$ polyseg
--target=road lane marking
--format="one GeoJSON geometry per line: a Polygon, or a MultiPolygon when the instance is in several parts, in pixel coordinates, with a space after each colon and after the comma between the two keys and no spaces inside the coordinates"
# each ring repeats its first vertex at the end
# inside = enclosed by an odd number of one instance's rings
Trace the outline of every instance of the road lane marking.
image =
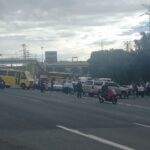
{"type": "Polygon", "coordinates": [[[93,135],[89,134],[86,134],[77,130],[68,128],[64,126],[60,125],[56,125],[56,127],[57,127],[64,130],[75,134],[78,135],[82,136],[87,138],[98,142],[101,143],[111,146],[117,148],[121,150],[136,150],[127,146],[116,143],[109,140],[107,140],[103,138],[93,135]]]}
{"type": "Polygon", "coordinates": [[[148,125],[138,123],[134,123],[135,125],[145,127],[150,128],[150,126],[148,125]]]}
{"type": "Polygon", "coordinates": [[[122,103],[121,102],[117,104],[121,105],[125,105],[126,106],[139,108],[150,110],[150,107],[143,106],[134,104],[122,103]]]}

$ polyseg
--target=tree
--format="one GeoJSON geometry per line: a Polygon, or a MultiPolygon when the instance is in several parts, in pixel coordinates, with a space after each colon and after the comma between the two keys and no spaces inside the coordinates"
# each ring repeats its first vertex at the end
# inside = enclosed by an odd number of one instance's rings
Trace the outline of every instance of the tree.
{"type": "Polygon", "coordinates": [[[146,81],[150,80],[150,34],[148,33],[149,34],[143,33],[141,33],[142,36],[140,40],[135,40],[136,56],[136,62],[135,62],[138,66],[137,70],[135,71],[138,72],[140,80],[146,81]]]}
{"type": "Polygon", "coordinates": [[[135,51],[131,50],[132,51],[126,51],[121,49],[117,50],[113,49],[109,51],[108,50],[102,51],[97,51],[92,53],[89,62],[90,66],[89,67],[90,74],[94,77],[108,77],[120,83],[124,83],[125,84],[130,83],[133,81],[138,82],[142,81],[147,82],[145,81],[150,81],[150,34],[142,33],[141,34],[141,39],[139,40],[134,40],[135,44],[135,51]]]}
{"type": "Polygon", "coordinates": [[[133,62],[132,61],[132,55],[129,54],[131,53],[120,49],[119,50],[101,51],[94,52],[91,54],[91,58],[89,62],[90,62],[90,72],[93,77],[108,77],[121,83],[130,82],[131,71],[130,67],[133,62]]]}

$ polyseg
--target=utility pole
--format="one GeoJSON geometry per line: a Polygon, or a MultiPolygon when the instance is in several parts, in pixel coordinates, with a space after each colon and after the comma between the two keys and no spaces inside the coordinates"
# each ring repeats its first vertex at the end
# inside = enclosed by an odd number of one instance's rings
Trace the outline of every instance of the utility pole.
{"type": "Polygon", "coordinates": [[[132,49],[131,42],[130,41],[126,41],[124,42],[125,48],[128,52],[132,49]]]}
{"type": "Polygon", "coordinates": [[[29,50],[27,50],[27,45],[26,44],[22,44],[23,50],[23,59],[24,59],[26,63],[25,68],[26,71],[27,69],[27,59],[29,56],[29,50]]]}
{"type": "Polygon", "coordinates": [[[27,60],[27,57],[29,57],[29,51],[27,49],[27,45],[26,44],[22,44],[23,52],[23,59],[27,60]]]}
{"type": "Polygon", "coordinates": [[[23,52],[23,58],[26,59],[26,45],[24,44],[22,44],[23,52]]]}

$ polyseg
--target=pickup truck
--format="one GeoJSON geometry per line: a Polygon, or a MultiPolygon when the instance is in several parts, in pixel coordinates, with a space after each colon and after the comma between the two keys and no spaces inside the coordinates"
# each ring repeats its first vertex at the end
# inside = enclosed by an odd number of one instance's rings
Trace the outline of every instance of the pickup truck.
{"type": "MultiPolygon", "coordinates": [[[[88,95],[92,97],[92,96],[97,95],[101,92],[102,84],[103,86],[103,81],[95,80],[90,80],[86,82],[83,86],[83,92],[88,94],[88,95]]],[[[121,98],[127,98],[128,96],[128,88],[121,86],[118,84],[112,81],[111,81],[109,82],[108,83],[108,88],[112,89],[116,89],[114,90],[116,91],[118,96],[121,98]]]]}
{"type": "Polygon", "coordinates": [[[100,92],[103,82],[96,80],[90,80],[86,81],[83,85],[83,93],[86,94],[87,94],[92,97],[92,96],[97,95],[98,95],[99,91],[100,92]]]}

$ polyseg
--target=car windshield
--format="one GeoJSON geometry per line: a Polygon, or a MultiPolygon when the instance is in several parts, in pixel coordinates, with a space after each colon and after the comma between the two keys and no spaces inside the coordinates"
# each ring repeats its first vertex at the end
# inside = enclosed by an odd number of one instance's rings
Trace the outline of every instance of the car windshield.
{"type": "Polygon", "coordinates": [[[33,79],[33,78],[30,72],[25,72],[26,77],[29,79],[33,79]]]}
{"type": "Polygon", "coordinates": [[[88,81],[84,83],[87,85],[93,85],[93,81],[88,81]]]}
{"type": "Polygon", "coordinates": [[[117,83],[111,82],[107,84],[110,86],[118,87],[119,85],[117,83]]]}
{"type": "Polygon", "coordinates": [[[96,85],[101,86],[103,83],[104,82],[96,81],[95,80],[94,85],[96,85]]]}

